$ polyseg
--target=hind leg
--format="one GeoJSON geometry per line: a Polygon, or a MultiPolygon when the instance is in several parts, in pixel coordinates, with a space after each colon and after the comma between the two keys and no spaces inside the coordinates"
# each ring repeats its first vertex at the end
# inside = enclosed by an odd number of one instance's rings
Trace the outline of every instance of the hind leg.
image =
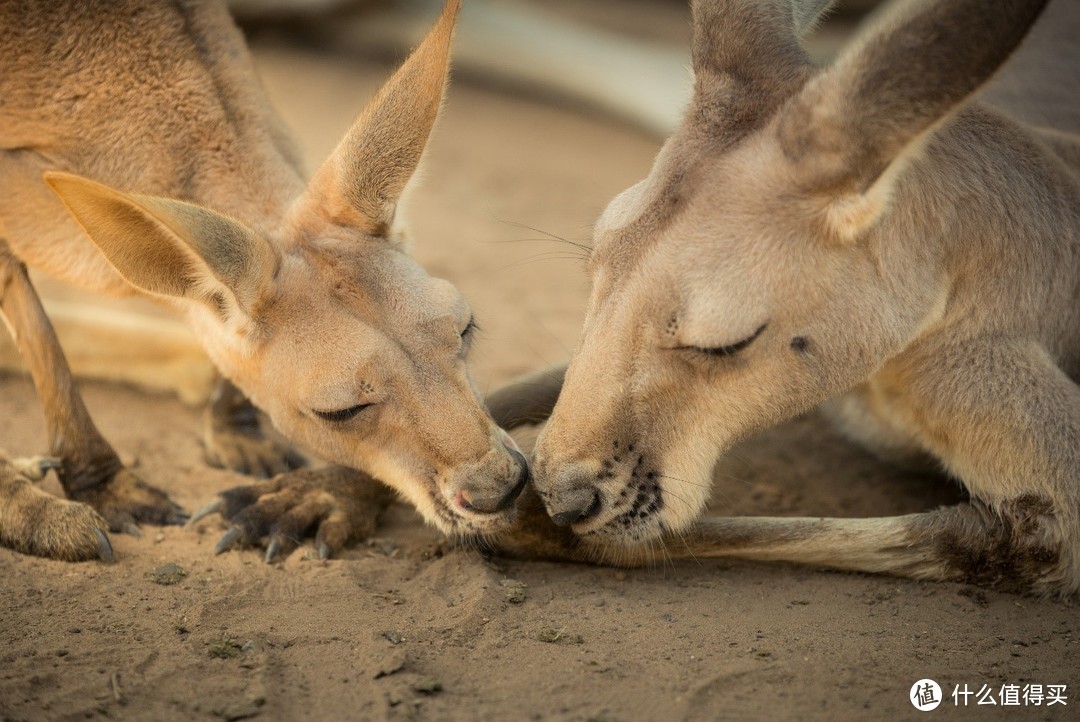
{"type": "Polygon", "coordinates": [[[254,476],[267,478],[303,467],[306,463],[303,457],[293,449],[267,436],[261,428],[256,408],[244,394],[226,379],[220,379],[204,415],[204,446],[206,461],[212,466],[254,476]]]}
{"type": "Polygon", "coordinates": [[[88,505],[59,498],[43,491],[31,482],[40,480],[48,470],[59,465],[59,461],[43,457],[9,460],[0,452],[0,544],[24,553],[68,561],[80,561],[98,558],[108,561],[113,560],[113,552],[106,533],[108,526],[104,519],[88,505]]]}
{"type": "Polygon", "coordinates": [[[1080,593],[1080,391],[1039,345],[1029,341],[994,338],[982,344],[924,349],[922,357],[907,359],[903,369],[891,376],[898,418],[908,418],[922,445],[970,490],[972,503],[903,517],[860,519],[717,518],[703,520],[685,534],[686,543],[695,555],[790,561],[836,568],[942,580],[961,580],[1002,589],[1064,595],[1080,593]]]}
{"type": "Polygon", "coordinates": [[[50,454],[60,460],[58,476],[69,499],[90,505],[108,522],[110,529],[138,534],[136,523],[182,523],[186,516],[164,493],[144,483],[122,465],[116,453],[96,428],[75,386],[73,378],[53,329],[28,278],[25,266],[0,242],[0,311],[30,372],[45,412],[50,454]]]}

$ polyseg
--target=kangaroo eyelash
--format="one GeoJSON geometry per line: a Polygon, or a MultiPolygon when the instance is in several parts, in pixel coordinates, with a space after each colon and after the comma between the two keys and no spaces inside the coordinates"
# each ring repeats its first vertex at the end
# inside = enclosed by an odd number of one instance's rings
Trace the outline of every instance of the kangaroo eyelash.
{"type": "Polygon", "coordinates": [[[464,339],[479,329],[479,327],[475,319],[475,316],[472,316],[469,321],[463,330],[461,331],[460,336],[464,339]]]}
{"type": "Polygon", "coordinates": [[[750,336],[738,342],[724,346],[708,348],[692,346],[686,347],[691,350],[712,356],[726,357],[735,355],[746,348],[756,340],[764,331],[768,324],[763,324],[750,336]]]}
{"type": "Polygon", "coordinates": [[[360,404],[342,410],[324,411],[314,410],[315,415],[324,420],[332,422],[343,422],[352,419],[364,409],[372,404],[360,404]]]}

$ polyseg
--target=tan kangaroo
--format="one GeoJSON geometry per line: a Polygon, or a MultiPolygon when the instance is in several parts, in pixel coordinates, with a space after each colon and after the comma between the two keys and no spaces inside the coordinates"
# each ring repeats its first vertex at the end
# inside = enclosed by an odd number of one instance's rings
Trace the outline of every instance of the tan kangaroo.
{"type": "MultiPolygon", "coordinates": [[[[1038,593],[1076,594],[1080,587],[1080,139],[1065,132],[1079,130],[1077,57],[1050,57],[1020,66],[1040,72],[1010,85],[1011,109],[1047,127],[1026,126],[971,98],[1018,46],[1047,3],[1043,0],[941,0],[904,4],[863,35],[827,70],[811,68],[796,37],[829,3],[824,0],[699,0],[694,5],[695,98],[681,126],[662,148],[648,177],[613,200],[596,225],[589,266],[594,286],[581,340],[566,373],[565,384],[535,450],[534,483],[552,520],[573,530],[584,547],[625,549],[629,559],[667,533],[694,554],[794,562],[928,579],[959,580],[1038,593]],[[742,437],[822,404],[851,436],[889,458],[932,462],[964,483],[971,503],[913,515],[875,519],[723,518],[700,521],[718,456],[742,437]]],[[[491,404],[497,419],[537,418],[550,409],[557,376],[499,393],[491,404]]],[[[1064,0],[1051,7],[1033,40],[1075,42],[1080,5],[1064,0]]]]}
{"type": "MultiPolygon", "coordinates": [[[[407,254],[396,204],[419,162],[442,102],[451,37],[461,0],[448,0],[434,28],[366,108],[330,159],[306,182],[294,143],[265,98],[240,33],[219,2],[20,0],[0,4],[0,305],[44,404],[50,445],[69,502],[46,495],[8,464],[0,475],[0,542],[16,549],[62,559],[112,556],[104,530],[135,530],[135,522],[174,523],[186,518],[179,508],[124,467],[89,417],[23,264],[112,295],[141,293],[174,308],[193,328],[222,374],[230,380],[216,400],[218,431],[257,434],[250,398],[285,435],[328,460],[364,470],[391,484],[444,532],[486,532],[504,526],[527,475],[524,460],[489,417],[470,381],[466,360],[474,323],[467,302],[449,282],[429,277],[407,254]]],[[[330,553],[352,532],[342,496],[311,488],[300,474],[294,487],[268,492],[275,510],[268,533],[319,523],[320,551],[330,553]]],[[[36,475],[52,463],[47,459],[21,466],[36,475]]]]}

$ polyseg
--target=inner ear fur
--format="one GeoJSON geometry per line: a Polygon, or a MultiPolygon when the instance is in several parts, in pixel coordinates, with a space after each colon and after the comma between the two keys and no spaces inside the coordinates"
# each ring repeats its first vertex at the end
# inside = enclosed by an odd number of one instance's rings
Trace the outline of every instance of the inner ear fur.
{"type": "Polygon", "coordinates": [[[736,136],[762,122],[804,83],[812,66],[799,41],[832,5],[835,0],[696,0],[692,3],[693,25],[692,62],[695,78],[695,98],[691,110],[699,122],[704,121],[713,135],[736,136]]]}
{"type": "Polygon", "coordinates": [[[917,155],[935,129],[947,120],[988,80],[1018,46],[1045,6],[1048,0],[949,0],[921,0],[904,4],[862,37],[829,69],[812,79],[783,109],[776,125],[779,144],[797,182],[807,191],[837,200],[829,214],[851,234],[876,218],[891,195],[891,187],[903,171],[905,161],[917,155]]]}
{"type": "Polygon", "coordinates": [[[226,292],[233,297],[241,310],[250,311],[276,267],[278,255],[266,240],[241,222],[195,204],[168,199],[123,192],[73,174],[50,172],[43,177],[89,237],[119,274],[135,287],[152,295],[207,301],[215,293],[226,292]]]}
{"type": "Polygon", "coordinates": [[[300,223],[310,222],[312,216],[335,225],[358,228],[372,235],[386,236],[393,221],[398,200],[419,164],[442,103],[448,74],[450,45],[462,0],[446,0],[440,17],[428,34],[370,102],[331,156],[315,174],[299,207],[300,223]]]}

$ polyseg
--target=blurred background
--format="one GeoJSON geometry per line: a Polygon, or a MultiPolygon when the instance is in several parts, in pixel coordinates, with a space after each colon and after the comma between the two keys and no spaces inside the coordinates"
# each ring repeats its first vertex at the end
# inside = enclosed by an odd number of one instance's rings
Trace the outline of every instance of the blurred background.
{"type": "MultiPolygon", "coordinates": [[[[589,244],[591,224],[610,198],[645,175],[660,144],[680,118],[693,84],[689,67],[690,9],[683,0],[465,0],[454,45],[454,78],[418,182],[404,202],[414,254],[432,273],[457,283],[473,304],[483,332],[474,357],[475,378],[484,391],[522,372],[564,361],[574,346],[588,296],[581,245],[589,244]]],[[[440,0],[228,0],[247,37],[270,99],[295,133],[312,170],[326,157],[375,91],[424,34],[439,13],[440,0]]],[[[189,404],[204,400],[215,374],[187,329],[152,302],[93,298],[47,278],[35,278],[73,367],[80,376],[133,383],[141,388],[176,393],[189,404]]],[[[805,41],[814,61],[826,64],[876,4],[875,0],[844,0],[805,41]]],[[[0,339],[0,368],[18,369],[22,366],[6,333],[0,339]]]]}

